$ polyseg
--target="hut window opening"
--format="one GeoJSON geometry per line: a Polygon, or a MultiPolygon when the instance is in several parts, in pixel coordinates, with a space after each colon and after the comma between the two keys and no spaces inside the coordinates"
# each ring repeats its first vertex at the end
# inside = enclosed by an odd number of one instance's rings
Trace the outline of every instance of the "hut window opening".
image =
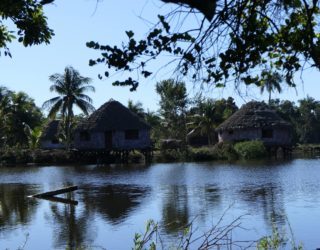
{"type": "Polygon", "coordinates": [[[58,144],[59,142],[60,141],[56,138],[53,138],[51,141],[52,144],[58,144]]]}
{"type": "Polygon", "coordinates": [[[228,129],[228,134],[231,135],[235,132],[231,129],[229,131],[228,129]]]}
{"type": "Polygon", "coordinates": [[[84,131],[80,132],[80,141],[90,141],[90,135],[88,131],[84,131]]]}
{"type": "Polygon", "coordinates": [[[125,133],[125,139],[128,140],[135,140],[139,139],[139,130],[126,130],[125,133]]]}
{"type": "Polygon", "coordinates": [[[273,138],[273,130],[271,129],[263,129],[262,132],[262,138],[273,138]]]}

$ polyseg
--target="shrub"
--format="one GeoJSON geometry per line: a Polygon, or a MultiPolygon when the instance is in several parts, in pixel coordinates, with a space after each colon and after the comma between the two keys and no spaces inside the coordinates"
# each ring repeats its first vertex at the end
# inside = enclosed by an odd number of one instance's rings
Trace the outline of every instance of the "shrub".
{"type": "Polygon", "coordinates": [[[217,159],[224,160],[234,160],[238,159],[238,155],[234,148],[233,144],[232,143],[224,142],[220,142],[214,145],[216,146],[213,147],[213,151],[217,158],[217,159]]]}
{"type": "Polygon", "coordinates": [[[157,162],[174,162],[185,161],[189,158],[188,156],[189,152],[188,148],[184,150],[171,150],[173,149],[167,150],[161,150],[156,152],[154,156],[154,161],[157,162]]]}
{"type": "Polygon", "coordinates": [[[139,163],[143,162],[144,158],[144,155],[141,153],[137,151],[133,151],[135,152],[131,152],[129,155],[128,162],[131,163],[139,163]]]}
{"type": "Polygon", "coordinates": [[[0,153],[0,160],[1,164],[5,165],[8,164],[18,164],[32,162],[32,158],[29,150],[25,149],[23,149],[16,147],[12,147],[14,148],[10,148],[2,149],[0,153]]]}
{"type": "Polygon", "coordinates": [[[192,161],[210,161],[218,159],[218,157],[216,153],[213,149],[212,147],[202,147],[198,148],[190,148],[189,156],[192,161]]]}
{"type": "Polygon", "coordinates": [[[255,159],[265,157],[267,154],[267,152],[263,142],[256,140],[254,141],[249,141],[239,142],[235,144],[234,148],[238,155],[243,159],[255,159]]]}

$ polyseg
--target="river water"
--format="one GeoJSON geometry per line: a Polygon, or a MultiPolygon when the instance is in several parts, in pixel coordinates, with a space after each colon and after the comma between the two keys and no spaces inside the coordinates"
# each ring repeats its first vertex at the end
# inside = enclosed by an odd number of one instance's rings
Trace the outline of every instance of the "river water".
{"type": "MultiPolygon", "coordinates": [[[[254,241],[265,235],[270,235],[275,228],[289,240],[286,249],[291,249],[290,239],[304,246],[304,249],[315,249],[320,247],[320,159],[296,159],[288,161],[239,163],[235,164],[221,163],[191,163],[153,164],[149,166],[46,166],[0,167],[0,249],[17,249],[24,245],[24,249],[74,249],[81,247],[101,249],[132,249],[135,233],[143,233],[147,220],[152,219],[159,224],[159,233],[164,244],[177,245],[177,240],[184,226],[191,222],[195,237],[201,235],[219,222],[220,227],[229,225],[240,216],[240,226],[235,228],[229,235],[233,241],[254,241]],[[72,204],[27,197],[33,194],[69,185],[78,185],[79,189],[71,194],[59,197],[72,200],[72,204]]],[[[243,246],[248,242],[238,243],[243,246]]],[[[199,242],[190,248],[195,248],[199,242]]]]}

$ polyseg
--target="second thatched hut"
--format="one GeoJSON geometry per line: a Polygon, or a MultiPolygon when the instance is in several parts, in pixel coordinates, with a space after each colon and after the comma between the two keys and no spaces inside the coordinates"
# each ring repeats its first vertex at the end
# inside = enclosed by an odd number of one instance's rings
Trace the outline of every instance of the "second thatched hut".
{"type": "Polygon", "coordinates": [[[219,126],[216,130],[218,133],[219,142],[224,142],[228,141],[234,142],[252,140],[260,140],[267,146],[287,146],[291,145],[292,135],[292,128],[290,124],[282,119],[279,115],[266,104],[262,102],[251,101],[243,106],[236,112],[219,126]]]}
{"type": "Polygon", "coordinates": [[[59,142],[59,137],[61,126],[61,120],[50,120],[45,126],[43,130],[42,134],[40,138],[40,148],[45,149],[63,149],[66,147],[65,146],[60,140],[59,142]]]}

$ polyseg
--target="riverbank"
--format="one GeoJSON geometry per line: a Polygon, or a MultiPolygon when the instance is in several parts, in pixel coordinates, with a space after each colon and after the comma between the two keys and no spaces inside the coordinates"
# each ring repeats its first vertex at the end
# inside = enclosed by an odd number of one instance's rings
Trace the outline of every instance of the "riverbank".
{"type": "MultiPolygon", "coordinates": [[[[164,150],[154,149],[152,162],[156,163],[185,162],[229,161],[259,159],[274,158],[274,155],[270,155],[261,142],[257,141],[252,141],[250,142],[243,142],[235,144],[227,143],[218,143],[213,146],[197,147],[188,147],[177,149],[164,150]]],[[[92,152],[85,154],[80,154],[76,151],[71,150],[55,149],[50,150],[36,149],[32,150],[28,149],[12,148],[0,151],[0,165],[6,165],[29,164],[67,164],[71,163],[92,164],[121,163],[121,159],[118,158],[117,155],[111,154],[103,155],[92,152]]],[[[293,148],[292,156],[300,156],[298,157],[304,156],[311,157],[320,153],[320,149],[319,145],[299,145],[293,148]]],[[[126,163],[144,163],[146,162],[143,154],[137,151],[132,151],[129,155],[126,163]]],[[[283,158],[281,151],[278,155],[283,158]]]]}

